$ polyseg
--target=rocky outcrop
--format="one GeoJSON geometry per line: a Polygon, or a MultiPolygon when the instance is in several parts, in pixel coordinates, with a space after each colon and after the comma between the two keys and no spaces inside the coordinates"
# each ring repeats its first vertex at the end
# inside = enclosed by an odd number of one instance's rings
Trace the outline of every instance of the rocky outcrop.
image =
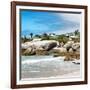
{"type": "Polygon", "coordinates": [[[26,54],[24,55],[28,54],[27,55],[39,54],[37,53],[41,54],[39,53],[44,54],[44,53],[47,54],[45,52],[50,50],[58,45],[58,42],[54,40],[46,40],[42,41],[39,41],[35,42],[37,41],[33,42],[35,41],[29,42],[25,42],[27,43],[22,44],[22,49],[23,49],[26,51],[22,54],[26,54]],[[27,50],[25,50],[25,49],[26,49],[27,50]]]}
{"type": "Polygon", "coordinates": [[[80,64],[80,60],[76,60],[72,61],[72,63],[79,65],[80,64]]]}
{"type": "Polygon", "coordinates": [[[80,43],[74,43],[73,41],[69,41],[62,47],[58,47],[59,44],[58,41],[52,40],[44,40],[42,41],[32,41],[23,43],[21,47],[22,47],[22,55],[47,55],[52,54],[55,56],[53,57],[61,56],[65,56],[65,61],[72,60],[73,60],[73,58],[79,59],[80,57],[80,43]]]}
{"type": "Polygon", "coordinates": [[[64,61],[74,61],[75,59],[79,60],[80,58],[80,53],[78,52],[69,53],[71,52],[67,53],[65,53],[65,57],[64,61]]]}
{"type": "Polygon", "coordinates": [[[64,49],[65,47],[67,51],[72,52],[76,51],[80,51],[80,43],[74,43],[74,41],[69,41],[64,45],[64,49]]]}
{"type": "Polygon", "coordinates": [[[78,51],[79,53],[80,49],[80,43],[68,42],[63,46],[65,47],[57,47],[53,48],[53,51],[59,53],[63,53],[68,52],[72,53],[76,51],[78,51]]]}

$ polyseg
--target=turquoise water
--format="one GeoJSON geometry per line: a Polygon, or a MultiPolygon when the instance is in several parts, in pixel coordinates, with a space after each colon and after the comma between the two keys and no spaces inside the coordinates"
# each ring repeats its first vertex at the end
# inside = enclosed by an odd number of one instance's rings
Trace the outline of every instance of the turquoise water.
{"type": "Polygon", "coordinates": [[[64,57],[60,57],[46,56],[22,56],[21,59],[21,78],[44,78],[55,77],[66,74],[76,71],[80,71],[80,65],[77,65],[73,63],[70,61],[64,61],[64,57]]]}

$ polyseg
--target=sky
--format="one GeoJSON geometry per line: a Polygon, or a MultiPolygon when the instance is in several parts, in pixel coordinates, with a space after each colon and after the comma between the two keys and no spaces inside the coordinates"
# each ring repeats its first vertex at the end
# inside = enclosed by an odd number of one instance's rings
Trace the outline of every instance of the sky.
{"type": "Polygon", "coordinates": [[[58,12],[60,13],[54,12],[37,11],[27,10],[21,10],[20,12],[21,20],[21,24],[20,22],[21,26],[21,35],[30,35],[28,34],[33,33],[34,35],[38,34],[49,33],[61,34],[66,33],[73,32],[77,29],[80,29],[80,18],[81,14],[79,13],[75,14],[77,13],[68,13],[58,12]]]}

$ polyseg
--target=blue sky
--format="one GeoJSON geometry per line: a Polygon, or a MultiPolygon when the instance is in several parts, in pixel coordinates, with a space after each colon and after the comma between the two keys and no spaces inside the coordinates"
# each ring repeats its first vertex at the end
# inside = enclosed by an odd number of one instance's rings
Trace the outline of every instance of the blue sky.
{"type": "Polygon", "coordinates": [[[50,33],[54,33],[59,34],[71,32],[75,31],[75,30],[80,28],[80,14],[77,14],[63,13],[47,12],[34,11],[30,10],[22,10],[20,11],[21,19],[21,35],[29,35],[31,33],[35,34],[33,35],[37,34],[50,33]]]}

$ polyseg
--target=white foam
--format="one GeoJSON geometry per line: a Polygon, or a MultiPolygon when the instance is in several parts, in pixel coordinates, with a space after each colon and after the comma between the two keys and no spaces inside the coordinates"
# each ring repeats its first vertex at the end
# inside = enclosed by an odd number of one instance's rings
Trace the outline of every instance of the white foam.
{"type": "Polygon", "coordinates": [[[45,59],[47,58],[43,59],[38,59],[40,60],[34,59],[29,59],[22,61],[22,64],[28,64],[40,62],[52,61],[57,60],[63,60],[65,58],[63,57],[51,57],[53,58],[49,58],[45,59]]]}

